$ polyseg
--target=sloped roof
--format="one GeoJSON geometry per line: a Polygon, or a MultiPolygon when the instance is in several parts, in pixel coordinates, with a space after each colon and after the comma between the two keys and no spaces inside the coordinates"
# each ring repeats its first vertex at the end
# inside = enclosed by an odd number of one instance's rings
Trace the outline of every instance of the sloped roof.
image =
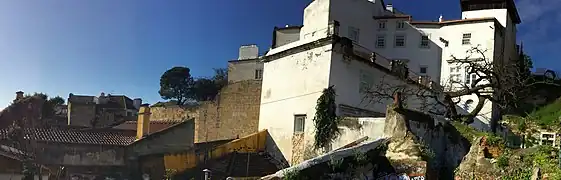
{"type": "MultiPolygon", "coordinates": [[[[24,130],[26,140],[33,140],[43,142],[63,143],[74,144],[81,144],[102,145],[125,146],[134,142],[136,137],[121,131],[93,130],[82,130],[60,129],[55,129],[29,128],[24,130]]],[[[0,140],[8,140],[9,134],[10,133],[8,129],[0,129],[0,140]]]]}
{"type": "MultiPolygon", "coordinates": [[[[184,122],[186,120],[151,120],[150,123],[149,134],[155,132],[162,131],[160,130],[166,129],[174,125],[184,122]]],[[[126,121],[122,123],[114,126],[111,127],[115,129],[130,130],[136,130],[137,128],[137,121],[126,121]]]]}

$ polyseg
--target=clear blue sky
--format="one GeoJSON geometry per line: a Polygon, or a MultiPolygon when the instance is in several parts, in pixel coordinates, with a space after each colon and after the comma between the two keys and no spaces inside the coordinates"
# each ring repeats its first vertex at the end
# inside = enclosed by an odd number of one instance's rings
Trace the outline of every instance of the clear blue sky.
{"type": "MultiPolygon", "coordinates": [[[[101,92],[126,95],[132,98],[140,97],[151,104],[160,100],[158,93],[160,76],[165,70],[174,66],[188,66],[194,76],[208,76],[212,74],[212,68],[225,67],[228,60],[236,59],[239,45],[257,43],[263,52],[270,46],[273,27],[287,24],[298,25],[302,24],[302,11],[311,0],[284,0],[280,1],[260,0],[207,0],[203,1],[169,0],[164,1],[144,0],[87,0],[83,1],[69,0],[36,1],[26,0],[1,0],[0,5],[0,109],[8,105],[19,89],[27,93],[36,92],[43,92],[52,96],[59,95],[67,99],[69,93],[97,95],[101,92]]],[[[561,12],[553,10],[561,8],[561,0],[517,0],[523,22],[519,32],[519,39],[524,41],[527,52],[534,58],[535,66],[559,69],[561,66],[555,58],[561,56],[561,51],[557,50],[561,44],[560,36],[553,33],[557,24],[561,23],[561,12]]],[[[395,7],[412,15],[416,20],[436,20],[441,13],[445,19],[459,19],[459,0],[428,0],[422,1],[400,0],[386,1],[386,3],[393,3],[395,7]]]]}

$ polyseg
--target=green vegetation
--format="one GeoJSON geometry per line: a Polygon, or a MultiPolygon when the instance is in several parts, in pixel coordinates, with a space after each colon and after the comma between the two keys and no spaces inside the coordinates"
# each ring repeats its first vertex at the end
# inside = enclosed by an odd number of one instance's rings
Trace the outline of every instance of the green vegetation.
{"type": "Polygon", "coordinates": [[[339,124],[342,119],[336,115],[336,107],[335,98],[336,96],[335,89],[331,86],[325,89],[324,88],[322,95],[318,98],[316,108],[316,112],[313,120],[316,128],[315,133],[314,142],[314,146],[316,149],[323,148],[324,150],[329,147],[333,140],[335,140],[340,134],[339,124]]]}
{"type": "Polygon", "coordinates": [[[204,101],[213,100],[222,88],[227,85],[227,70],[223,68],[218,69],[214,69],[215,75],[210,78],[198,77],[200,78],[193,78],[190,73],[190,69],[186,67],[173,67],[162,74],[160,78],[160,88],[159,93],[162,98],[166,100],[175,100],[177,105],[182,105],[190,101],[204,101]]]}
{"type": "Polygon", "coordinates": [[[471,142],[475,140],[478,137],[489,136],[493,136],[492,134],[485,132],[480,131],[468,125],[466,125],[460,122],[451,122],[452,125],[457,129],[460,134],[471,142]]]}
{"type": "Polygon", "coordinates": [[[554,102],[539,109],[534,111],[528,115],[529,119],[530,120],[540,127],[545,129],[549,129],[553,127],[559,127],[560,124],[561,126],[561,120],[558,118],[561,117],[561,98],[554,101],[554,102]]]}
{"type": "Polygon", "coordinates": [[[522,150],[514,151],[505,151],[497,161],[497,165],[503,172],[502,180],[510,180],[529,179],[532,174],[533,167],[539,167],[542,173],[548,175],[548,179],[561,179],[561,170],[559,167],[558,157],[559,153],[557,149],[550,146],[538,146],[536,147],[522,150]]]}

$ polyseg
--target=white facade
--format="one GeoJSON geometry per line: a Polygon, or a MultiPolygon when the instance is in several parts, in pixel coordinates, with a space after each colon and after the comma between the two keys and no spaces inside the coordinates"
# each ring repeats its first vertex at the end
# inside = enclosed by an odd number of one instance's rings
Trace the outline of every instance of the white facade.
{"type": "MultiPolygon", "coordinates": [[[[359,29],[358,41],[354,42],[355,50],[369,55],[373,51],[374,42],[368,40],[375,36],[375,26],[373,16],[388,13],[380,1],[374,2],[363,0],[348,1],[344,0],[315,0],[304,10],[304,25],[301,30],[299,40],[270,50],[265,57],[266,61],[264,65],[259,124],[259,129],[267,129],[280,153],[276,155],[292,163],[294,140],[294,134],[304,134],[305,146],[310,147],[313,143],[314,128],[313,121],[317,100],[324,89],[333,85],[337,93],[336,102],[340,105],[344,105],[365,110],[375,114],[385,114],[386,106],[392,101],[389,99],[376,103],[368,101],[360,90],[366,81],[371,87],[382,79],[387,83],[398,85],[406,85],[403,81],[374,66],[372,62],[363,62],[353,59],[345,58],[341,52],[341,47],[330,42],[323,45],[318,45],[310,49],[299,51],[295,49],[326,37],[333,31],[330,27],[330,22],[339,21],[338,35],[353,38],[352,31],[359,29]],[[305,118],[302,125],[301,118],[305,118]],[[351,12],[347,9],[356,9],[351,12]]],[[[389,60],[378,54],[376,59],[377,63],[385,67],[389,66],[389,60]]],[[[343,138],[337,141],[336,146],[351,142],[357,139],[352,140],[343,138]]],[[[408,103],[413,106],[421,103],[412,98],[408,103]]],[[[342,113],[340,108],[338,114],[342,113]]]]}
{"type": "MultiPolygon", "coordinates": [[[[331,42],[321,45],[315,45],[303,50],[296,50],[322,39],[333,33],[353,40],[354,50],[367,54],[376,52],[376,63],[387,68],[390,60],[405,60],[411,73],[408,77],[424,76],[435,82],[445,85],[451,75],[457,72],[450,72],[452,55],[458,58],[465,58],[467,49],[477,46],[486,50],[485,55],[490,62],[498,58],[511,59],[516,57],[515,23],[509,21],[508,12],[502,9],[494,10],[481,10],[463,13],[464,20],[422,23],[411,21],[410,17],[394,14],[387,9],[381,0],[314,0],[305,8],[303,26],[300,30],[299,40],[271,49],[265,56],[259,123],[259,129],[267,129],[279,152],[277,158],[282,158],[292,163],[296,134],[304,134],[305,146],[311,146],[315,129],[313,123],[316,103],[323,89],[333,85],[337,93],[336,102],[340,105],[344,105],[383,114],[391,100],[374,103],[364,99],[365,95],[360,90],[365,83],[372,87],[382,82],[390,82],[396,85],[405,85],[404,81],[379,68],[373,66],[371,62],[360,61],[344,57],[339,46],[331,42]],[[339,23],[337,32],[330,28],[334,21],[339,23]],[[468,43],[463,43],[464,34],[471,33],[468,43]],[[383,37],[383,44],[378,40],[383,37]]],[[[485,130],[492,112],[492,103],[487,103],[482,111],[482,120],[473,125],[485,130]]],[[[468,111],[477,104],[477,98],[474,95],[463,97],[460,107],[465,106],[468,111]]],[[[408,108],[421,110],[421,99],[412,98],[407,101],[408,108]]],[[[465,71],[459,70],[460,78],[465,80],[465,71]]],[[[339,146],[345,143],[339,139],[335,145],[339,146]]],[[[340,108],[338,114],[342,113],[340,108]]]]}

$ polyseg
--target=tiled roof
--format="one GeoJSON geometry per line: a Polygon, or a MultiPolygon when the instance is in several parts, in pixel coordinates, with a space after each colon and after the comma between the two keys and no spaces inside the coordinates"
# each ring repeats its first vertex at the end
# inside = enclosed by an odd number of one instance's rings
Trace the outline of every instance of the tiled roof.
{"type": "MultiPolygon", "coordinates": [[[[152,133],[160,131],[164,129],[166,129],[172,126],[180,123],[186,121],[184,120],[163,120],[159,121],[157,120],[151,120],[150,123],[149,133],[152,133]]],[[[136,130],[137,128],[137,121],[126,121],[122,123],[114,126],[111,127],[115,129],[130,130],[136,130]]]]}
{"type": "MultiPolygon", "coordinates": [[[[58,129],[25,129],[24,131],[26,135],[25,139],[45,142],[64,143],[81,144],[104,145],[108,145],[125,146],[135,141],[135,136],[128,135],[123,132],[116,131],[96,130],[80,130],[58,129]]],[[[0,140],[8,140],[8,129],[0,129],[0,140]]]]}

